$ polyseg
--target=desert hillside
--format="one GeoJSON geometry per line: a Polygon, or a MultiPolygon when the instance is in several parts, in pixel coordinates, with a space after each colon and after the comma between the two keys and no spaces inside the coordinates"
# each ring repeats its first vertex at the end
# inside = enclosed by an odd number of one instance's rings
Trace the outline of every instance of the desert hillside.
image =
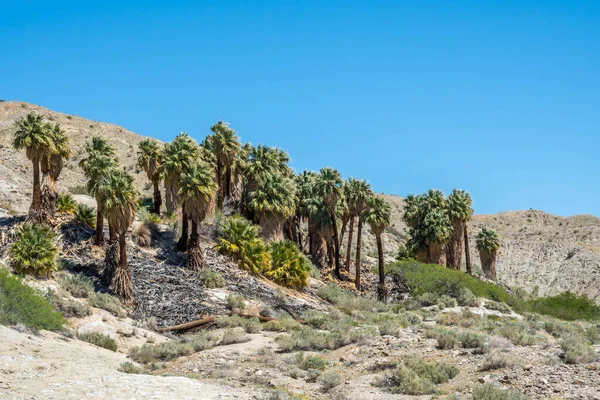
{"type": "MultiPolygon", "coordinates": [[[[474,238],[479,229],[484,226],[496,229],[500,235],[502,246],[498,261],[498,276],[503,283],[533,291],[537,290],[540,295],[551,295],[569,290],[577,293],[584,294],[596,300],[600,300],[600,219],[589,215],[566,217],[558,217],[539,211],[529,210],[487,215],[475,215],[469,226],[472,259],[476,272],[480,264],[474,238]]],[[[12,102],[0,102],[0,215],[26,212],[31,194],[31,165],[24,153],[13,150],[11,144],[15,121],[33,110],[49,120],[60,123],[70,139],[74,150],[72,159],[68,161],[58,184],[61,191],[77,193],[85,181],[81,171],[77,165],[82,155],[85,142],[96,136],[102,136],[115,146],[121,165],[135,176],[138,191],[150,196],[146,175],[135,170],[137,146],[144,137],[119,126],[57,112],[30,103],[12,102]]],[[[392,195],[383,195],[392,205],[392,224],[383,235],[384,247],[388,261],[393,259],[399,245],[408,239],[407,228],[402,220],[403,198],[392,195]]],[[[376,263],[375,242],[367,228],[363,254],[368,262],[376,263]]]]}

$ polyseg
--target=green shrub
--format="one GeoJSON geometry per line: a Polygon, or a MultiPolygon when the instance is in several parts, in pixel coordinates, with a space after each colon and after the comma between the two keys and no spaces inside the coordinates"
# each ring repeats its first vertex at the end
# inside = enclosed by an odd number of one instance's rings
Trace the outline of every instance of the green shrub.
{"type": "Polygon", "coordinates": [[[202,331],[195,335],[185,336],[176,341],[165,342],[158,344],[145,344],[140,347],[134,347],[129,351],[129,355],[132,360],[145,364],[157,361],[168,361],[179,357],[188,355],[214,347],[217,341],[217,339],[214,334],[202,331]]]}
{"type": "Polygon", "coordinates": [[[241,312],[245,310],[246,306],[246,302],[243,296],[239,295],[235,295],[229,294],[226,298],[227,308],[235,312],[241,312]]]}
{"type": "Polygon", "coordinates": [[[334,350],[352,343],[356,343],[368,337],[380,336],[376,329],[364,329],[356,328],[340,332],[326,332],[315,330],[306,326],[302,326],[301,328],[292,332],[290,336],[281,336],[276,339],[283,351],[292,351],[296,350],[313,351],[326,350],[324,349],[334,350]]]}
{"type": "Polygon", "coordinates": [[[487,371],[500,369],[514,366],[517,362],[514,356],[508,353],[504,352],[493,351],[485,356],[484,362],[480,370],[483,371],[487,371]]]}
{"type": "Polygon", "coordinates": [[[116,352],[117,348],[117,344],[115,340],[108,336],[98,332],[88,332],[77,335],[78,339],[109,350],[116,352]]]}
{"type": "Polygon", "coordinates": [[[323,357],[312,355],[304,357],[301,353],[299,357],[298,363],[301,369],[305,370],[314,369],[323,371],[327,367],[328,363],[323,357]]]}
{"type": "Polygon", "coordinates": [[[223,219],[219,224],[218,233],[218,240],[215,248],[221,253],[229,256],[237,263],[239,267],[250,271],[255,274],[260,274],[268,270],[271,263],[271,256],[266,245],[258,236],[258,227],[251,222],[240,216],[234,216],[223,219]]]}
{"type": "Polygon", "coordinates": [[[128,361],[121,364],[118,370],[125,373],[132,374],[151,374],[151,370],[150,372],[147,368],[139,367],[128,361]]]}
{"type": "Polygon", "coordinates": [[[595,350],[589,343],[586,338],[576,333],[570,333],[560,340],[560,345],[563,351],[562,357],[567,364],[575,364],[592,362],[596,357],[595,350]]]}
{"type": "Polygon", "coordinates": [[[91,296],[94,292],[93,284],[91,279],[83,275],[79,274],[66,274],[63,272],[60,273],[59,282],[61,287],[71,294],[73,297],[82,298],[87,298],[91,296]]]}
{"type": "Polygon", "coordinates": [[[48,300],[42,296],[34,289],[23,282],[21,278],[10,274],[6,269],[0,268],[0,324],[5,325],[11,325],[22,324],[29,328],[36,329],[57,330],[61,329],[64,321],[61,314],[53,310],[52,306],[48,300]]]}
{"type": "Polygon", "coordinates": [[[299,289],[307,286],[311,269],[310,262],[302,253],[296,245],[296,244],[290,241],[274,242],[270,245],[271,263],[270,268],[265,272],[265,276],[276,283],[285,286],[299,289]]]}
{"type": "Polygon", "coordinates": [[[84,225],[88,226],[90,228],[95,229],[96,225],[96,210],[92,207],[88,206],[84,204],[78,204],[77,206],[75,215],[77,220],[84,225]]]}
{"type": "Polygon", "coordinates": [[[107,294],[101,293],[93,293],[88,300],[88,304],[93,307],[103,309],[118,317],[125,317],[126,314],[121,307],[121,304],[118,298],[107,294]]]}
{"type": "Polygon", "coordinates": [[[246,342],[251,339],[245,335],[243,330],[233,328],[235,329],[228,329],[224,331],[223,335],[219,344],[222,345],[227,345],[246,342]]]}
{"type": "Polygon", "coordinates": [[[478,307],[481,305],[481,301],[467,288],[460,288],[457,298],[457,301],[460,306],[471,307],[478,307]]]}
{"type": "Polygon", "coordinates": [[[503,389],[497,388],[490,384],[486,384],[478,387],[474,389],[473,394],[473,400],[528,400],[528,397],[524,395],[517,391],[513,390],[503,389]]]}
{"type": "Polygon", "coordinates": [[[381,383],[392,387],[392,391],[409,395],[419,395],[434,394],[437,384],[445,383],[454,378],[460,372],[456,366],[444,363],[434,362],[430,362],[420,358],[411,358],[401,363],[396,370],[390,373],[381,383]]]}
{"type": "Polygon", "coordinates": [[[16,232],[17,239],[10,248],[9,253],[11,260],[11,264],[15,272],[21,274],[30,274],[36,276],[48,276],[57,269],[56,259],[57,255],[57,250],[53,243],[54,235],[50,228],[43,225],[25,223],[16,232]]]}
{"type": "Polygon", "coordinates": [[[328,391],[341,384],[341,376],[337,372],[331,371],[327,371],[320,375],[317,380],[324,391],[328,391]]]}
{"type": "Polygon", "coordinates": [[[417,296],[416,300],[422,305],[420,306],[431,306],[436,305],[440,296],[436,294],[429,292],[427,292],[417,296]]]}
{"type": "Polygon", "coordinates": [[[74,214],[77,206],[77,204],[72,195],[67,193],[62,193],[58,195],[56,202],[56,210],[60,213],[67,213],[74,214]]]}
{"type": "Polygon", "coordinates": [[[219,328],[230,328],[239,327],[243,328],[245,332],[250,333],[258,333],[261,329],[261,324],[257,318],[243,318],[235,315],[233,316],[226,316],[218,318],[216,322],[219,328]]]}
{"type": "Polygon", "coordinates": [[[509,339],[512,343],[516,345],[527,346],[533,345],[539,341],[539,337],[536,335],[535,331],[530,329],[526,324],[519,322],[506,321],[498,330],[498,334],[503,337],[509,339]]]}
{"type": "Polygon", "coordinates": [[[485,345],[485,337],[477,333],[465,330],[458,333],[458,340],[462,348],[466,348],[475,349],[473,348],[483,349],[485,345]]]}
{"type": "Polygon", "coordinates": [[[541,314],[548,315],[565,320],[596,320],[600,319],[600,307],[590,299],[584,296],[579,296],[568,292],[554,296],[535,299],[530,302],[532,311],[541,314]]]}
{"type": "Polygon", "coordinates": [[[349,293],[347,292],[339,286],[333,283],[328,283],[327,286],[320,287],[317,291],[317,295],[323,299],[333,304],[337,304],[342,298],[349,296],[349,293]]]}
{"type": "Polygon", "coordinates": [[[508,314],[512,313],[512,309],[507,304],[499,302],[489,300],[487,301],[486,301],[484,306],[489,309],[498,311],[504,314],[508,314]]]}
{"type": "Polygon", "coordinates": [[[225,281],[222,276],[218,271],[214,271],[207,268],[203,268],[199,274],[199,279],[203,287],[208,289],[217,288],[221,288],[225,286],[225,281]]]}
{"type": "Polygon", "coordinates": [[[281,321],[277,320],[271,320],[273,321],[269,321],[262,325],[262,329],[265,331],[280,332],[286,331],[286,327],[285,326],[281,321]]]}
{"type": "Polygon", "coordinates": [[[56,292],[50,289],[47,294],[48,299],[54,308],[60,312],[64,317],[70,318],[74,317],[81,318],[87,316],[91,314],[91,310],[89,306],[85,303],[71,298],[67,298],[56,292]]]}

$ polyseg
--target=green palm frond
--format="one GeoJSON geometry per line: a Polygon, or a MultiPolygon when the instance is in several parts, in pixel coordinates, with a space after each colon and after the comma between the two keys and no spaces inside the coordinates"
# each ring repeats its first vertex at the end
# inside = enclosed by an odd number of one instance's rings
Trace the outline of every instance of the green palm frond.
{"type": "Polygon", "coordinates": [[[221,253],[232,257],[233,261],[238,263],[239,267],[250,271],[255,274],[260,274],[267,270],[270,264],[270,255],[267,248],[262,240],[258,236],[259,227],[241,216],[234,216],[224,219],[220,224],[217,243],[215,248],[221,253]]]}
{"type": "Polygon", "coordinates": [[[298,289],[308,286],[308,279],[311,269],[310,263],[294,243],[290,241],[274,242],[270,245],[271,263],[269,270],[265,272],[265,276],[277,283],[281,285],[298,289]]]}
{"type": "Polygon", "coordinates": [[[454,189],[448,197],[447,201],[447,205],[449,216],[451,220],[455,220],[466,221],[470,219],[473,214],[472,201],[471,197],[468,192],[462,190],[454,189]]]}
{"type": "Polygon", "coordinates": [[[295,205],[296,187],[295,183],[292,179],[276,174],[270,174],[265,176],[263,181],[255,192],[253,192],[253,197],[250,203],[250,208],[259,213],[268,213],[277,215],[284,219],[294,215],[295,211],[295,205]]]}
{"type": "Polygon", "coordinates": [[[43,225],[31,224],[27,223],[22,225],[16,233],[17,238],[9,250],[10,261],[13,268],[16,273],[25,274],[31,274],[37,276],[48,275],[57,269],[56,264],[57,250],[53,242],[54,235],[50,229],[43,225]]]}
{"type": "Polygon", "coordinates": [[[325,202],[332,211],[336,203],[343,195],[343,190],[344,182],[339,172],[333,168],[325,167],[320,170],[320,173],[316,183],[316,190],[319,195],[322,196],[325,202]]]}
{"type": "Polygon", "coordinates": [[[391,205],[381,197],[372,197],[368,203],[368,208],[364,211],[363,216],[364,221],[368,223],[374,233],[381,233],[386,227],[390,225],[391,219],[391,205]]]}
{"type": "Polygon", "coordinates": [[[479,233],[476,240],[476,245],[479,250],[484,250],[492,252],[497,251],[500,247],[500,242],[499,237],[496,231],[492,229],[488,229],[484,227],[479,233]]]}
{"type": "Polygon", "coordinates": [[[43,121],[42,116],[32,112],[15,122],[16,129],[13,140],[13,147],[18,150],[25,149],[27,156],[30,160],[39,159],[46,153],[52,153],[55,151],[52,131],[48,127],[43,121]]]}
{"type": "Polygon", "coordinates": [[[345,196],[351,215],[358,216],[366,209],[369,200],[374,194],[369,183],[366,181],[353,178],[349,178],[344,187],[345,196]]]}
{"type": "Polygon", "coordinates": [[[146,172],[148,178],[152,181],[158,177],[161,155],[161,151],[156,140],[148,138],[141,141],[138,145],[139,149],[138,153],[137,167],[146,172]]]}
{"type": "Polygon", "coordinates": [[[217,189],[217,185],[213,177],[213,169],[206,163],[198,159],[195,164],[190,165],[189,169],[180,177],[180,188],[179,193],[180,197],[186,206],[186,211],[190,217],[198,223],[203,220],[212,207],[215,194],[217,189]]]}
{"type": "Polygon", "coordinates": [[[69,213],[74,214],[77,208],[77,204],[72,195],[62,193],[57,196],[56,208],[59,213],[69,213]]]}
{"type": "Polygon", "coordinates": [[[96,224],[96,210],[92,207],[88,206],[84,204],[77,204],[76,209],[75,216],[78,221],[83,224],[95,230],[96,224]]]}
{"type": "Polygon", "coordinates": [[[137,192],[134,187],[133,182],[133,177],[120,169],[113,168],[105,175],[100,178],[96,187],[97,194],[103,199],[105,207],[104,211],[106,216],[109,221],[109,225],[115,229],[117,234],[122,234],[129,228],[135,217],[135,213],[137,202],[137,192]]]}

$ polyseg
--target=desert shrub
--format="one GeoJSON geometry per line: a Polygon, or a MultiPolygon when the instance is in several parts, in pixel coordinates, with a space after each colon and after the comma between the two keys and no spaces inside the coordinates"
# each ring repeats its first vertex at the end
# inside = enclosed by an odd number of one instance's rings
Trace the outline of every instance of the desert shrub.
{"type": "Polygon", "coordinates": [[[189,355],[195,352],[206,350],[215,346],[217,339],[214,334],[207,332],[199,332],[198,334],[185,336],[176,341],[165,342],[158,344],[150,344],[148,343],[138,347],[134,347],[129,351],[129,355],[132,360],[145,364],[157,361],[168,361],[183,356],[189,355]]]}
{"type": "Polygon", "coordinates": [[[281,285],[294,288],[302,288],[307,286],[310,272],[310,261],[304,256],[294,242],[286,241],[277,242],[270,244],[271,263],[270,268],[265,272],[265,276],[271,280],[281,285]]]}
{"type": "Polygon", "coordinates": [[[78,204],[76,209],[75,216],[78,221],[83,224],[95,230],[96,224],[96,212],[94,208],[83,204],[78,204]]]}
{"type": "Polygon", "coordinates": [[[471,307],[478,307],[481,305],[481,301],[467,288],[460,288],[457,298],[457,301],[460,306],[471,307]]]}
{"type": "Polygon", "coordinates": [[[324,349],[334,350],[349,344],[358,342],[368,337],[380,336],[376,329],[358,329],[356,328],[342,332],[328,332],[318,331],[303,325],[301,328],[292,332],[290,336],[282,336],[275,339],[279,342],[280,348],[284,351],[291,351],[298,350],[313,351],[326,350],[324,349]]]}
{"type": "Polygon", "coordinates": [[[319,376],[317,380],[324,391],[328,391],[341,384],[341,376],[336,372],[332,371],[328,371],[323,373],[319,376]]]}
{"type": "Polygon", "coordinates": [[[148,223],[146,221],[142,221],[144,222],[135,224],[132,230],[132,236],[140,247],[148,247],[151,245],[152,233],[148,223]]]}
{"type": "Polygon", "coordinates": [[[64,321],[61,314],[53,310],[52,306],[48,300],[39,294],[36,290],[24,283],[22,279],[9,273],[6,269],[0,268],[0,324],[5,325],[11,325],[22,324],[29,328],[36,329],[57,330],[61,329],[64,321]]]}
{"type": "Polygon", "coordinates": [[[328,363],[324,358],[319,356],[313,355],[306,357],[301,353],[298,358],[298,364],[301,369],[305,370],[314,369],[323,371],[327,367],[328,363]]]}
{"type": "Polygon", "coordinates": [[[494,386],[490,384],[486,384],[475,388],[473,392],[473,400],[528,400],[528,397],[517,391],[508,389],[501,389],[494,386]]]}
{"type": "Polygon", "coordinates": [[[74,317],[81,318],[87,316],[91,314],[91,310],[89,306],[85,303],[71,298],[67,298],[56,292],[52,290],[49,290],[46,296],[48,300],[56,310],[57,310],[65,317],[70,318],[74,317]]]}
{"type": "Polygon", "coordinates": [[[456,366],[444,363],[434,362],[430,362],[420,358],[411,358],[399,364],[398,368],[386,376],[381,382],[381,384],[392,388],[392,391],[409,395],[419,395],[434,394],[437,384],[445,383],[452,379],[460,372],[456,366]]]}
{"type": "Polygon", "coordinates": [[[600,307],[596,303],[585,296],[579,296],[575,294],[567,292],[551,297],[544,297],[535,299],[530,302],[532,311],[541,314],[548,315],[565,320],[596,320],[600,319],[600,307]]]}
{"type": "Polygon", "coordinates": [[[384,336],[386,335],[391,336],[399,336],[400,326],[397,322],[393,321],[385,321],[379,324],[378,323],[378,328],[381,335],[384,336]]]}
{"type": "Polygon", "coordinates": [[[87,333],[77,334],[78,339],[109,350],[116,352],[117,348],[117,344],[115,340],[108,336],[98,332],[85,332],[87,333]]]}
{"type": "Polygon", "coordinates": [[[437,321],[438,325],[449,326],[459,326],[462,320],[462,316],[458,313],[452,312],[448,312],[446,313],[442,313],[439,317],[437,321]]]}
{"type": "Polygon", "coordinates": [[[517,362],[514,356],[509,353],[500,351],[493,351],[485,355],[484,362],[480,369],[482,371],[487,371],[500,369],[514,366],[517,362]]]}
{"type": "Polygon", "coordinates": [[[121,305],[119,299],[115,297],[108,294],[102,293],[94,293],[88,298],[88,303],[90,306],[103,309],[118,317],[125,317],[126,313],[122,310],[121,305]]]}
{"type": "Polygon", "coordinates": [[[460,344],[458,338],[455,332],[447,330],[440,330],[435,336],[437,343],[437,347],[441,349],[452,349],[456,348],[460,344]]]}
{"type": "Polygon", "coordinates": [[[10,248],[9,253],[11,260],[11,265],[16,273],[23,274],[30,274],[36,276],[48,276],[57,269],[56,259],[57,255],[57,250],[53,243],[54,235],[52,231],[47,226],[28,223],[24,223],[16,232],[16,240],[10,248]]]}
{"type": "Polygon", "coordinates": [[[500,311],[501,313],[508,314],[512,313],[512,309],[507,304],[488,300],[488,301],[485,302],[484,306],[489,309],[492,310],[500,311]]]}
{"type": "Polygon", "coordinates": [[[246,302],[243,296],[239,295],[234,295],[231,294],[227,295],[226,300],[227,308],[235,312],[241,312],[245,310],[246,306],[246,302]]]}
{"type": "Polygon", "coordinates": [[[570,333],[560,340],[560,345],[563,351],[562,356],[566,364],[572,364],[587,363],[593,361],[595,358],[595,352],[593,347],[591,346],[586,338],[576,333],[570,333]]]}
{"type": "Polygon", "coordinates": [[[333,304],[337,304],[342,298],[346,297],[350,294],[339,286],[333,283],[328,283],[327,286],[320,287],[317,291],[317,295],[323,299],[333,304]]]}
{"type": "Polygon", "coordinates": [[[483,335],[467,330],[463,330],[458,333],[458,340],[462,348],[468,348],[475,349],[473,348],[483,349],[485,345],[485,338],[483,335]]]}
{"type": "Polygon", "coordinates": [[[221,288],[225,286],[225,281],[221,274],[217,271],[211,270],[207,268],[203,268],[199,273],[198,277],[203,287],[208,289],[217,288],[221,288]]]}
{"type": "Polygon", "coordinates": [[[82,298],[87,298],[94,293],[94,289],[93,284],[91,279],[83,275],[79,274],[65,274],[64,272],[60,272],[59,282],[62,288],[69,292],[73,297],[82,298]]]}
{"type": "Polygon", "coordinates": [[[257,318],[243,318],[235,315],[233,316],[226,316],[218,318],[216,322],[219,328],[230,328],[239,327],[243,328],[245,332],[250,333],[258,333],[261,329],[261,324],[257,318]]]}
{"type": "Polygon", "coordinates": [[[530,330],[530,328],[525,324],[521,322],[506,321],[497,331],[499,335],[510,340],[514,345],[529,346],[535,344],[539,339],[534,330],[530,330]]]}
{"type": "Polygon", "coordinates": [[[250,271],[255,274],[260,274],[268,270],[271,263],[271,255],[263,241],[258,236],[258,227],[251,222],[240,216],[234,216],[222,219],[218,225],[218,239],[215,248],[221,253],[229,256],[237,263],[239,267],[250,271]]]}
{"type": "Polygon", "coordinates": [[[262,329],[265,331],[280,332],[282,332],[286,330],[286,328],[282,322],[278,320],[271,320],[273,321],[269,321],[262,325],[262,329]]]}
{"type": "Polygon", "coordinates": [[[243,330],[233,328],[235,329],[228,329],[224,331],[223,335],[219,344],[222,345],[226,345],[246,342],[250,340],[245,334],[243,330]]]}
{"type": "Polygon", "coordinates": [[[74,214],[77,206],[77,204],[72,195],[67,193],[60,193],[57,198],[56,203],[56,210],[60,213],[67,213],[74,214]]]}
{"type": "Polygon", "coordinates": [[[429,292],[425,292],[427,293],[420,294],[416,299],[420,304],[422,306],[431,306],[436,305],[440,296],[437,294],[429,292]]]}
{"type": "Polygon", "coordinates": [[[127,361],[127,362],[122,363],[118,369],[121,373],[122,372],[130,374],[152,374],[150,373],[152,372],[145,368],[137,366],[131,362],[127,361]]]}

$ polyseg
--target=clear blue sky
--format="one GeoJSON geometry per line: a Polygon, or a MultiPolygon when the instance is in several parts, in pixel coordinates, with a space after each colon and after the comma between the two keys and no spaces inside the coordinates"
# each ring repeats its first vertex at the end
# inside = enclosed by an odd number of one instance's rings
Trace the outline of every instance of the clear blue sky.
{"type": "Polygon", "coordinates": [[[534,208],[562,215],[600,212],[600,1],[509,1],[234,1],[119,2],[109,0],[101,2],[3,2],[0,17],[0,99],[26,101],[87,118],[119,124],[133,131],[167,141],[184,130],[200,141],[217,119],[228,120],[246,142],[279,146],[290,153],[295,170],[334,166],[346,176],[366,177],[377,191],[402,195],[438,188],[448,192],[455,187],[471,191],[477,213],[534,208]]]}

